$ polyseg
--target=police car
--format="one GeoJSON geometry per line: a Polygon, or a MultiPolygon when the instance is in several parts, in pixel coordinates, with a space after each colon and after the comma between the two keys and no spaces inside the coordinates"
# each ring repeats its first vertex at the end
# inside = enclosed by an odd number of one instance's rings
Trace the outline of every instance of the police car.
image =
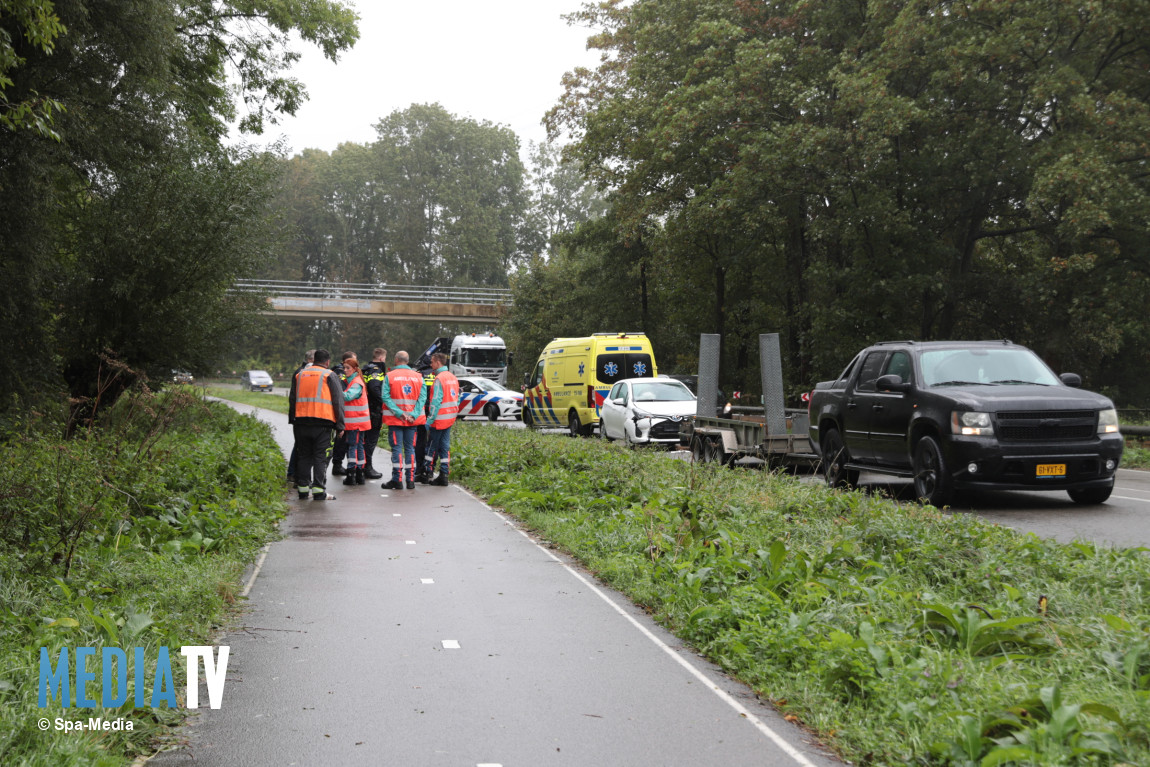
{"type": "Polygon", "coordinates": [[[503,418],[521,418],[523,395],[489,379],[478,377],[459,377],[461,402],[460,417],[482,415],[493,421],[503,418]]]}

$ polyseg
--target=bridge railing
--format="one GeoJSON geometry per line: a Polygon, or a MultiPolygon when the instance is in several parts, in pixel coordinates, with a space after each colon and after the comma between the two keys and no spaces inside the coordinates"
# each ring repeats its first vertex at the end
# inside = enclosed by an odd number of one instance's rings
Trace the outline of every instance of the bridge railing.
{"type": "Polygon", "coordinates": [[[300,298],[326,300],[396,301],[426,303],[495,305],[511,303],[511,290],[503,288],[477,288],[357,283],[318,283],[294,281],[254,280],[242,280],[235,283],[231,290],[238,292],[260,293],[275,298],[300,298]]]}

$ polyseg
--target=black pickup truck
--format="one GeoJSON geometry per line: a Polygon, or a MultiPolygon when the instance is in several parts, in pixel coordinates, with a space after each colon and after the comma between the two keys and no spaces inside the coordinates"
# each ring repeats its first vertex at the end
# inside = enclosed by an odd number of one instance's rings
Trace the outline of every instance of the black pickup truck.
{"type": "Polygon", "coordinates": [[[1123,448],[1116,411],[1109,398],[1080,389],[1081,377],[1067,372],[1057,377],[1033,351],[1006,341],[957,342],[904,342],[884,342],[862,350],[836,380],[818,383],[809,402],[811,444],[820,456],[828,484],[836,487],[857,483],[860,470],[913,478],[916,497],[936,506],[946,505],[955,490],[973,488],[1040,490],[1065,490],[1076,503],[1100,504],[1110,496],[1123,448]]]}

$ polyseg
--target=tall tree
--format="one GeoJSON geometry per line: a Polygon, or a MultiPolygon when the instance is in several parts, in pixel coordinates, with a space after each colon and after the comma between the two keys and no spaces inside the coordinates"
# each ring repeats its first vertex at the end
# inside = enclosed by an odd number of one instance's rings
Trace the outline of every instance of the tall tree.
{"type": "MultiPolygon", "coordinates": [[[[157,168],[181,183],[214,183],[198,170],[220,162],[219,139],[241,98],[251,110],[243,126],[256,131],[274,112],[294,112],[305,92],[285,69],[298,55],[285,47],[290,30],[319,45],[333,58],[356,40],[356,17],[344,3],[325,0],[301,3],[290,0],[143,0],[127,3],[110,0],[60,0],[55,3],[9,0],[4,9],[35,9],[42,20],[52,14],[54,36],[30,34],[27,17],[0,15],[0,37],[15,53],[0,63],[4,100],[9,104],[51,104],[53,111],[30,112],[46,130],[25,130],[12,118],[0,126],[0,265],[10,282],[0,309],[0,333],[16,340],[11,363],[0,378],[6,392],[44,388],[55,366],[42,364],[47,350],[93,358],[103,350],[55,343],[61,293],[80,303],[67,307],[65,317],[90,316],[111,305],[113,298],[88,285],[74,290],[68,279],[95,274],[95,266],[108,261],[107,242],[93,233],[117,234],[124,245],[137,227],[118,202],[128,196],[127,182],[151,184],[157,168]],[[91,210],[112,210],[124,229],[109,233],[91,210]],[[239,87],[231,89],[226,78],[233,63],[239,65],[239,87]],[[171,165],[176,158],[186,165],[181,173],[171,165]]],[[[232,212],[205,202],[169,215],[197,214],[200,231],[225,238],[218,245],[227,249],[232,212]]],[[[151,279],[153,263],[145,259],[116,262],[118,284],[151,279]]],[[[68,370],[91,369],[79,360],[68,358],[68,370]]],[[[127,325],[108,337],[128,338],[134,329],[127,325]]],[[[83,392],[88,382],[72,379],[73,392],[83,392]]],[[[142,212],[139,232],[155,226],[142,212]]],[[[173,364],[185,351],[168,345],[173,364]]],[[[159,200],[189,200],[190,196],[170,195],[159,200]]]]}

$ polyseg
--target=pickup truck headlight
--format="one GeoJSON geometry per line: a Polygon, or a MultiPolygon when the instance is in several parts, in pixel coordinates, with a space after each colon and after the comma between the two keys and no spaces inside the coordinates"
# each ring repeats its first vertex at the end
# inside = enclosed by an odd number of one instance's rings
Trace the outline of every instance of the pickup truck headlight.
{"type": "Polygon", "coordinates": [[[1097,434],[1110,434],[1120,432],[1119,423],[1116,409],[1112,408],[1099,411],[1097,434]]]}
{"type": "Polygon", "coordinates": [[[956,435],[971,436],[993,436],[994,431],[990,414],[985,412],[965,412],[953,411],[952,416],[952,433],[956,435]]]}

